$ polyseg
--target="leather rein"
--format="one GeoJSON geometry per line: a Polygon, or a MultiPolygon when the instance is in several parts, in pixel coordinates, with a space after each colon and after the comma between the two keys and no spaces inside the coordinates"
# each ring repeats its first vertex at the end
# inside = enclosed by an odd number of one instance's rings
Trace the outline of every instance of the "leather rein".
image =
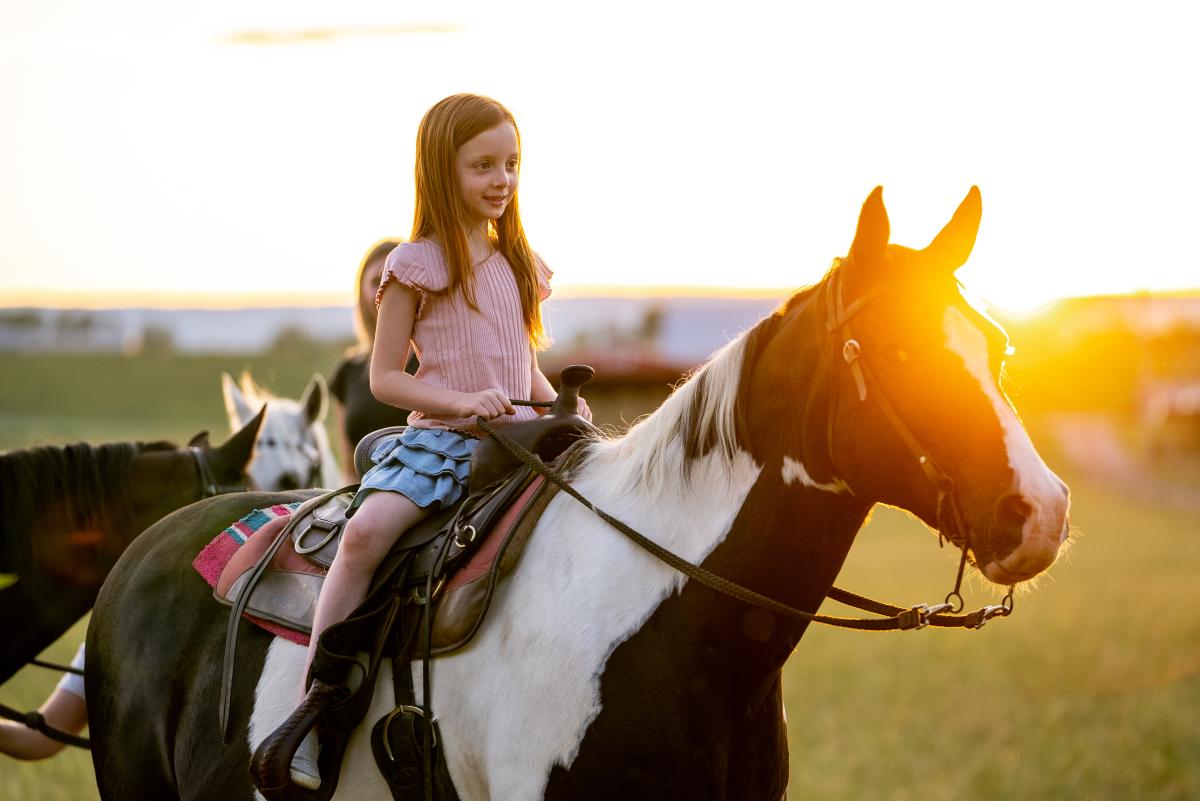
{"type": "MultiPolygon", "coordinates": [[[[866,400],[869,386],[875,401],[938,492],[937,509],[940,541],[948,539],[962,550],[954,588],[940,604],[919,604],[906,608],[878,601],[833,586],[826,596],[845,605],[874,614],[879,618],[844,618],[813,613],[797,609],[724,578],[669,551],[595,505],[571,486],[561,475],[529,451],[478,416],[475,423],[517,459],[576,500],[644,550],[686,576],[723,595],[786,617],[848,629],[872,631],[912,630],[927,627],[981,629],[990,619],[1011,615],[1013,608],[1012,586],[999,605],[987,605],[969,614],[958,614],[964,607],[961,588],[970,543],[954,493],[954,482],[932,459],[900,416],[865,360],[860,343],[852,336],[849,320],[879,295],[878,291],[866,294],[848,306],[843,303],[839,270],[826,285],[829,312],[826,331],[843,339],[842,356],[850,369],[862,401],[866,400]]],[[[831,461],[834,408],[830,403],[827,444],[831,461]]],[[[520,405],[543,405],[535,403],[512,401],[520,405]]],[[[561,460],[570,465],[570,457],[561,460]]]]}

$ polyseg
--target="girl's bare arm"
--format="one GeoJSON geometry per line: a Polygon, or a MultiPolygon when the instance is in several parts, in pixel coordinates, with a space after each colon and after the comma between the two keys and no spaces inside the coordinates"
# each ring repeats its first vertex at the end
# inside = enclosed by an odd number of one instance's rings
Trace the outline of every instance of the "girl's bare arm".
{"type": "Polygon", "coordinates": [[[384,290],[378,316],[376,336],[370,366],[370,383],[372,394],[380,401],[401,408],[417,410],[429,415],[457,418],[468,418],[477,415],[490,419],[515,411],[503,393],[498,390],[467,393],[431,386],[409,375],[405,370],[418,301],[416,291],[393,280],[384,290]]]}

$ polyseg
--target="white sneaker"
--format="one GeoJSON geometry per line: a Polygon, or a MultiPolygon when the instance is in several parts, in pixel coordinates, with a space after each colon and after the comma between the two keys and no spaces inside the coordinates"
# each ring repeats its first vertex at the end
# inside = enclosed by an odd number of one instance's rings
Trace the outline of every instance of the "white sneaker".
{"type": "Polygon", "coordinates": [[[290,768],[290,775],[293,782],[309,790],[316,790],[322,785],[318,767],[318,741],[315,730],[310,730],[302,741],[293,758],[290,768]]]}

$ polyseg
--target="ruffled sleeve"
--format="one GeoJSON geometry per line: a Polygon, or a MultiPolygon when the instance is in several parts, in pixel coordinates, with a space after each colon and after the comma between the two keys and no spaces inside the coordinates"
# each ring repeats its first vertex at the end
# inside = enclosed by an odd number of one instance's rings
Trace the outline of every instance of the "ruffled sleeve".
{"type": "Polygon", "coordinates": [[[545,301],[551,294],[552,290],[550,285],[550,281],[553,276],[553,272],[545,263],[540,256],[534,253],[534,261],[538,279],[538,295],[539,301],[545,301]]]}
{"type": "Polygon", "coordinates": [[[378,310],[385,289],[390,281],[395,281],[414,290],[418,296],[418,303],[416,311],[416,320],[421,317],[429,294],[438,292],[431,279],[430,272],[424,263],[419,250],[413,247],[413,243],[402,243],[391,251],[386,260],[375,302],[378,310]]]}

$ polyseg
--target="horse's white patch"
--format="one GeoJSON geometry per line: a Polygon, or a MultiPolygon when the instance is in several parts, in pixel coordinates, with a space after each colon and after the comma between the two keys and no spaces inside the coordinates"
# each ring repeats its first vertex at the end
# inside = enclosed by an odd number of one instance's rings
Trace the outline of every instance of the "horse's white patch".
{"type": "Polygon", "coordinates": [[[830,483],[818,483],[808,473],[803,463],[790,457],[784,456],[781,473],[786,486],[798,481],[803,486],[837,494],[844,493],[853,494],[844,481],[835,477],[830,483]]]}
{"type": "MultiPolygon", "coordinates": [[[[488,620],[473,644],[463,652],[437,660],[433,667],[433,706],[441,722],[452,778],[463,801],[530,801],[541,798],[552,766],[572,764],[588,726],[600,712],[600,677],[608,657],[618,645],[636,633],[661,602],[684,585],[685,577],[642,551],[569,496],[560,495],[549,505],[514,574],[500,587],[488,620]]],[[[665,547],[694,562],[702,561],[723,539],[762,469],[744,452],[737,453],[731,469],[716,449],[693,465],[691,481],[664,495],[613,487],[613,444],[603,444],[573,482],[583,495],[665,547]]],[[[683,454],[673,452],[667,459],[679,463],[683,454]]]]}
{"type": "Polygon", "coordinates": [[[1033,504],[1035,511],[1024,524],[1023,537],[1028,543],[1031,533],[1040,533],[1042,538],[1054,538],[1053,546],[1057,548],[1067,503],[1061,484],[1042,460],[1012,407],[1003,396],[989,367],[987,341],[983,332],[958,308],[950,305],[943,316],[943,328],[947,348],[961,357],[968,371],[978,382],[982,391],[991,402],[1002,430],[1009,464],[1014,473],[1016,485],[1012,491],[1020,493],[1033,504]]]}
{"type": "MultiPolygon", "coordinates": [[[[299,690],[305,657],[305,648],[282,638],[275,638],[270,645],[257,688],[248,733],[248,744],[251,754],[300,704],[299,690]]],[[[394,698],[392,689],[390,660],[385,660],[380,670],[380,676],[370,708],[362,723],[352,735],[348,745],[333,801],[391,801],[392,796],[376,765],[370,746],[370,732],[375,722],[392,710],[394,698]]],[[[255,799],[263,801],[263,797],[255,790],[255,799]]]]}

